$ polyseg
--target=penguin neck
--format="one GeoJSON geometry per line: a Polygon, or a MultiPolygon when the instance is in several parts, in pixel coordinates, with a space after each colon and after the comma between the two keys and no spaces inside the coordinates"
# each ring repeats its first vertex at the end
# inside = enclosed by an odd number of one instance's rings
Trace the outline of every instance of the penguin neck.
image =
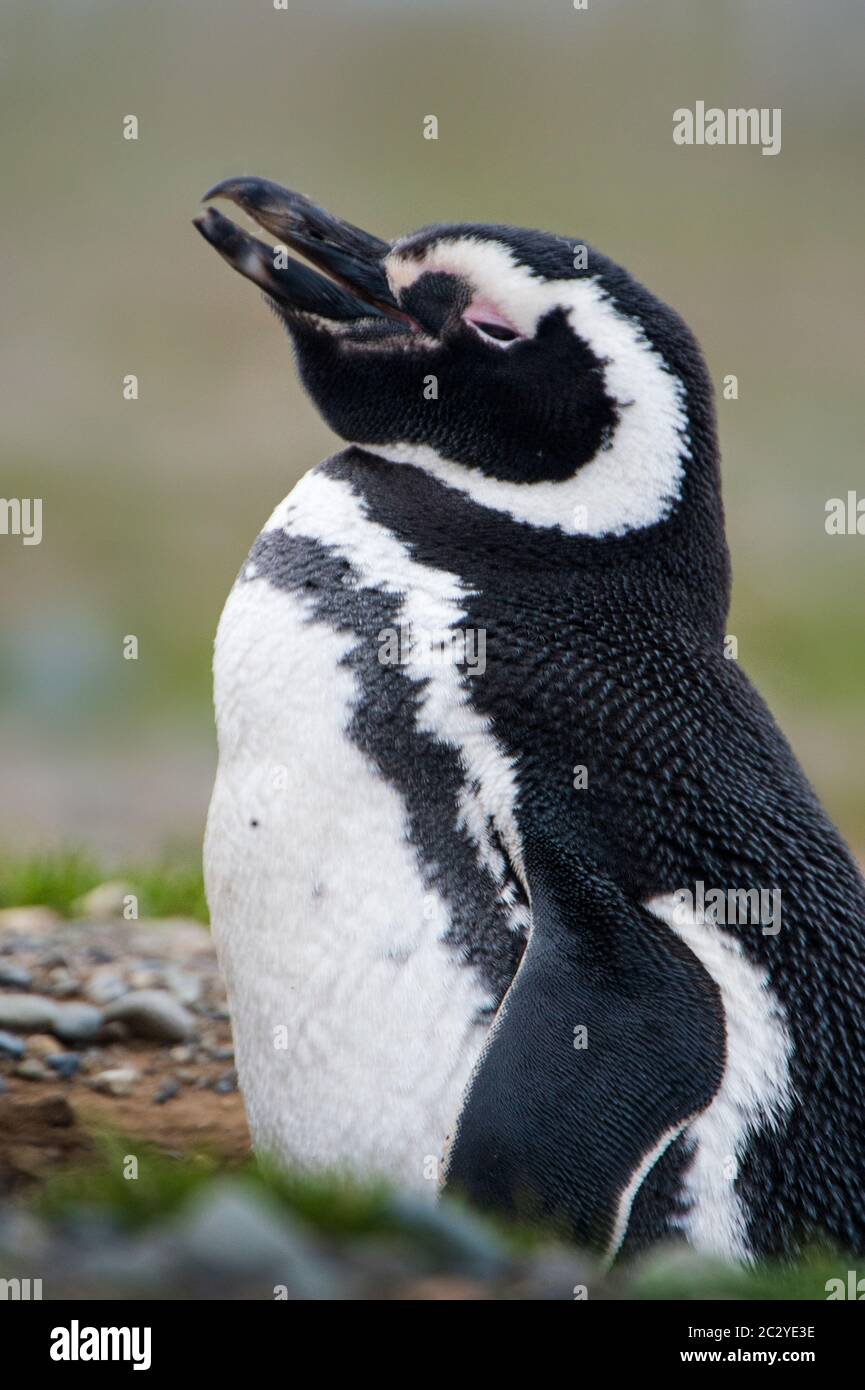
{"type": "Polygon", "coordinates": [[[354,445],[320,465],[325,472],[348,483],[361,499],[366,515],[398,537],[421,563],[456,574],[465,585],[503,598],[527,588],[563,602],[577,599],[583,585],[609,593],[612,612],[628,623],[628,611],[635,596],[676,611],[710,640],[723,636],[729,600],[730,574],[715,459],[705,469],[686,471],[680,494],[667,513],[654,522],[619,534],[577,534],[556,524],[539,525],[482,502],[425,467],[419,453],[354,445]]]}

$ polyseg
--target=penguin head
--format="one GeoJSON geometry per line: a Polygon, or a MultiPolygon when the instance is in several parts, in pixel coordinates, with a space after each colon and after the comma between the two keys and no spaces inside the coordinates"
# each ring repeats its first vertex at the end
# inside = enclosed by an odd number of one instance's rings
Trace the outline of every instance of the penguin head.
{"type": "Polygon", "coordinates": [[[681,319],[605,256],[578,240],[527,229],[471,224],[430,226],[390,244],[328,214],[301,195],[262,180],[241,177],[218,184],[205,199],[228,198],[279,241],[273,247],[247,234],[211,207],[195,222],[200,232],[232,266],[261,287],[292,336],[302,380],[325,420],[342,438],[387,458],[419,465],[488,506],[497,507],[531,523],[589,535],[621,534],[665,521],[682,501],[689,470],[703,469],[702,487],[717,487],[711,386],[696,342],[681,319]],[[290,253],[297,252],[326,274],[298,262],[290,253]]]}

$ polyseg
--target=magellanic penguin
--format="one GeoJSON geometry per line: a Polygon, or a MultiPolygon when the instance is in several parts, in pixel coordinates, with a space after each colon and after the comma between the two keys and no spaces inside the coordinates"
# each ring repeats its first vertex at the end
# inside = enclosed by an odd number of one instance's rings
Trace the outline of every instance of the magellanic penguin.
{"type": "Polygon", "coordinates": [[[390,244],[328,214],[302,196],[256,178],[233,178],[213,188],[278,240],[273,248],[210,208],[195,223],[208,243],[263,291],[290,333],[305,389],[348,448],[308,471],[263,527],[221,616],[214,667],[220,762],[206,832],[206,885],[231,1004],[239,1075],[256,1147],[297,1166],[381,1176],[434,1193],[442,1164],[445,1184],[484,1208],[543,1223],[610,1257],[677,1236],[732,1261],[793,1254],[814,1239],[865,1251],[865,890],[859,872],[759,696],[724,646],[729,584],[712,387],[697,344],[682,320],[604,256],[572,239],[504,226],[434,225],[390,244]]]}

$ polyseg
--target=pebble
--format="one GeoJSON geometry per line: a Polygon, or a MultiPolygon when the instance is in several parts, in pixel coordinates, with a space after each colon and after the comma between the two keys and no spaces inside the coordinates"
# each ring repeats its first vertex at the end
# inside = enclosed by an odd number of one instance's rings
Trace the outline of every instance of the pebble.
{"type": "Polygon", "coordinates": [[[18,1260],[44,1259],[49,1247],[50,1235],[47,1225],[29,1211],[11,1204],[0,1208],[0,1246],[5,1253],[13,1251],[18,1260]]]}
{"type": "Polygon", "coordinates": [[[105,1011],[105,1021],[119,1020],[127,1024],[134,1036],[158,1041],[178,1043],[188,1040],[195,1033],[195,1021],[183,1005],[166,991],[152,990],[136,990],[111,1004],[105,1011]]]}
{"type": "Polygon", "coordinates": [[[200,978],[179,966],[171,964],[163,972],[163,983],[180,1002],[185,1005],[192,1005],[198,1002],[201,996],[202,986],[200,978]]]}
{"type": "Polygon", "coordinates": [[[0,995],[0,1028],[27,1033],[52,1031],[56,1021],[58,1006],[56,1002],[43,996],[28,994],[0,995]]]}
{"type": "Polygon", "coordinates": [[[441,1202],[433,1204],[411,1193],[398,1191],[390,1194],[386,1203],[388,1213],[397,1226],[424,1243],[441,1258],[446,1258],[452,1272],[471,1279],[496,1277],[506,1265],[507,1255],[503,1244],[483,1222],[472,1214],[441,1202]]]}
{"type": "Polygon", "coordinates": [[[103,1045],[115,1042],[122,1042],[128,1040],[131,1031],[126,1024],[118,1020],[113,1020],[104,1024],[96,1040],[103,1045]]]}
{"type": "Polygon", "coordinates": [[[159,1089],[154,1096],[154,1103],[159,1104],[163,1104],[174,1097],[180,1092],[181,1088],[179,1081],[175,1078],[168,1078],[159,1089]]]}
{"type": "Polygon", "coordinates": [[[122,917],[126,905],[124,899],[135,894],[134,886],[121,880],[109,880],[98,885],[78,899],[74,906],[77,915],[91,919],[104,920],[122,917]]]}
{"type": "Polygon", "coordinates": [[[92,963],[98,965],[107,964],[113,962],[116,954],[102,946],[91,946],[87,952],[88,957],[92,963]]]}
{"type": "Polygon", "coordinates": [[[130,1095],[139,1078],[139,1072],[133,1067],[108,1069],[90,1078],[89,1084],[97,1091],[117,1097],[122,1097],[130,1095]]]}
{"type": "Polygon", "coordinates": [[[514,1286],[514,1294],[519,1300],[538,1301],[559,1301],[573,1299],[575,1290],[582,1285],[590,1295],[595,1290],[599,1277],[599,1270],[584,1252],[564,1247],[548,1247],[533,1257],[530,1266],[523,1274],[521,1281],[514,1286]]]}
{"type": "Polygon", "coordinates": [[[18,933],[31,933],[37,936],[56,927],[61,918],[54,910],[44,906],[28,906],[24,907],[12,907],[0,910],[0,931],[6,930],[18,933]]]}
{"type": "Polygon", "coordinates": [[[63,1079],[71,1079],[80,1070],[81,1062],[80,1056],[73,1052],[67,1052],[46,1056],[44,1060],[47,1066],[63,1079]]]}
{"type": "Polygon", "coordinates": [[[74,1002],[54,1004],[56,1015],[51,1029],[63,1042],[78,1042],[93,1038],[103,1027],[103,1016],[99,1009],[87,1004],[74,1002]]]}
{"type": "Polygon", "coordinates": [[[269,1282],[287,1285],[293,1298],[313,1300],[324,1299],[331,1293],[328,1276],[313,1247],[293,1220],[272,1202],[261,1198],[229,1180],[216,1180],[198,1196],[194,1197],[175,1221],[172,1232],[183,1258],[195,1268],[216,1279],[247,1277],[263,1290],[269,1282]]]}
{"type": "Polygon", "coordinates": [[[9,1058],[17,1060],[23,1057],[26,1050],[26,1047],[19,1037],[7,1032],[0,1031],[0,1058],[9,1058]]]}
{"type": "Polygon", "coordinates": [[[190,1063],[194,1057],[194,1049],[187,1045],[178,1045],[171,1048],[169,1055],[173,1061],[183,1065],[190,1063]]]}
{"type": "Polygon", "coordinates": [[[15,1075],[23,1079],[40,1082],[51,1079],[51,1073],[42,1062],[34,1058],[29,1058],[19,1063],[15,1070],[15,1075]]]}
{"type": "Polygon", "coordinates": [[[194,1085],[198,1079],[198,1074],[193,1070],[186,1068],[178,1068],[175,1074],[178,1080],[184,1085],[194,1085]]]}
{"type": "Polygon", "coordinates": [[[43,1033],[37,1033],[29,1036],[27,1044],[28,1052],[32,1055],[44,1060],[48,1055],[57,1054],[60,1050],[60,1044],[54,1035],[43,1033]]]}
{"type": "Polygon", "coordinates": [[[128,992],[129,986],[112,965],[104,965],[97,968],[90,977],[85,986],[84,993],[91,1002],[98,1005],[108,1005],[128,992]]]}
{"type": "Polygon", "coordinates": [[[55,998],[64,998],[77,993],[79,988],[78,982],[65,965],[59,965],[50,971],[49,978],[48,992],[55,998]]]}
{"type": "Polygon", "coordinates": [[[176,1287],[173,1282],[176,1266],[176,1253],[170,1240],[162,1235],[152,1236],[145,1232],[135,1231],[134,1239],[118,1240],[113,1232],[97,1242],[93,1240],[92,1232],[87,1233],[88,1245],[80,1254],[72,1287],[90,1286],[95,1297],[116,1300],[135,1300],[165,1297],[166,1287],[176,1287]]]}
{"type": "Polygon", "coordinates": [[[67,966],[69,962],[67,953],[56,947],[50,947],[43,952],[39,959],[40,965],[45,968],[58,967],[63,967],[67,966]]]}
{"type": "Polygon", "coordinates": [[[130,985],[133,990],[149,990],[158,986],[160,982],[159,973],[155,970],[143,968],[138,968],[130,972],[129,977],[129,981],[130,985]]]}
{"type": "Polygon", "coordinates": [[[30,990],[33,980],[31,972],[24,967],[13,964],[0,964],[0,986],[8,987],[16,989],[30,990]]]}
{"type": "Polygon", "coordinates": [[[91,1006],[77,1003],[62,1003],[39,995],[25,994],[0,995],[0,1028],[26,1033],[53,1033],[63,1041],[73,1042],[94,1035],[102,1025],[102,1017],[99,1011],[91,1006]]]}
{"type": "Polygon", "coordinates": [[[229,1094],[237,1091],[237,1074],[233,1071],[219,1078],[213,1085],[212,1090],[218,1094],[229,1094]]]}

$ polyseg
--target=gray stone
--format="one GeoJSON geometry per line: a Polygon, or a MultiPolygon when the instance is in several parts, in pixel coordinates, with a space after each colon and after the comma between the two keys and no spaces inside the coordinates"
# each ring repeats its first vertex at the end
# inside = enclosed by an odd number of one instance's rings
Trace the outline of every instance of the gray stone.
{"type": "Polygon", "coordinates": [[[529,1265],[511,1285],[511,1296],[521,1301],[571,1301],[592,1298],[602,1278],[602,1270],[586,1252],[562,1247],[545,1247],[531,1257],[529,1265]]]}
{"type": "Polygon", "coordinates": [[[89,1083],[96,1091],[118,1097],[127,1096],[131,1094],[140,1077],[140,1073],[133,1067],[109,1069],[90,1078],[89,1083]]]}
{"type": "Polygon", "coordinates": [[[43,968],[62,967],[68,966],[69,960],[67,952],[53,945],[51,945],[44,950],[39,958],[39,963],[43,968]]]}
{"type": "Polygon", "coordinates": [[[177,1043],[184,1042],[194,1035],[196,1026],[194,1019],[180,1002],[166,991],[152,990],[132,991],[109,1006],[105,1011],[105,1021],[120,1021],[126,1024],[135,1036],[158,1041],[177,1043]]]}
{"type": "Polygon", "coordinates": [[[84,993],[91,1002],[98,1005],[108,1005],[129,992],[129,987],[112,965],[98,967],[90,977],[85,986],[84,993]]]}
{"type": "Polygon", "coordinates": [[[25,1080],[40,1082],[52,1079],[52,1074],[41,1061],[35,1058],[30,1058],[20,1062],[15,1069],[15,1075],[25,1080]]]}
{"type": "Polygon", "coordinates": [[[81,1069],[84,1073],[89,1074],[97,1072],[104,1062],[104,1055],[99,1047],[90,1047],[81,1054],[81,1069]]]}
{"type": "Polygon", "coordinates": [[[55,1001],[39,995],[27,994],[0,995],[0,1028],[22,1033],[45,1032],[53,1032],[59,1007],[55,1001]]]}
{"type": "Polygon", "coordinates": [[[168,1078],[159,1089],[154,1096],[154,1103],[159,1104],[163,1104],[175,1097],[180,1092],[181,1088],[180,1082],[175,1078],[168,1078]]]}
{"type": "Polygon", "coordinates": [[[18,1060],[24,1056],[26,1049],[25,1045],[19,1037],[7,1032],[0,1031],[0,1057],[10,1058],[14,1060],[18,1060]]]}
{"type": "Polygon", "coordinates": [[[91,963],[95,965],[102,965],[110,963],[115,960],[115,952],[107,948],[103,943],[99,945],[92,946],[87,950],[87,955],[91,963]]]}
{"type": "Polygon", "coordinates": [[[50,1246],[51,1240],[50,1233],[46,1225],[30,1211],[22,1207],[8,1203],[0,1207],[0,1247],[7,1255],[11,1255],[17,1260],[44,1258],[50,1246]]]}
{"type": "Polygon", "coordinates": [[[74,1287],[69,1296],[102,1299],[171,1298],[172,1277],[176,1263],[176,1255],[171,1242],[162,1237],[138,1232],[134,1239],[118,1240],[113,1232],[76,1254],[74,1287]]]}
{"type": "Polygon", "coordinates": [[[80,1070],[81,1058],[77,1053],[67,1052],[47,1056],[44,1060],[47,1066],[63,1079],[71,1079],[80,1070]]]}
{"type": "Polygon", "coordinates": [[[184,1209],[172,1228],[181,1255],[193,1269],[222,1280],[243,1278],[261,1283],[261,1297],[273,1297],[273,1285],[285,1285],[291,1298],[327,1299],[330,1291],[330,1280],[316,1253],[292,1219],[270,1200],[261,1198],[238,1183],[227,1179],[214,1182],[184,1209]]]}
{"type": "Polygon", "coordinates": [[[24,990],[29,990],[32,984],[32,973],[20,965],[12,964],[0,964],[0,986],[24,990]]]}
{"type": "Polygon", "coordinates": [[[180,1002],[185,1005],[193,1005],[200,999],[202,987],[200,978],[190,972],[175,964],[170,964],[163,972],[163,983],[180,1002]]]}
{"type": "Polygon", "coordinates": [[[50,1029],[64,1042],[77,1042],[87,1040],[95,1036],[103,1026],[103,1016],[99,1009],[87,1004],[75,1002],[55,1003],[55,1019],[50,1029]]]}
{"type": "Polygon", "coordinates": [[[414,1236],[446,1264],[449,1272],[473,1278],[489,1279],[501,1273],[507,1262],[507,1253],[503,1245],[483,1222],[473,1215],[446,1201],[428,1201],[410,1194],[396,1192],[387,1199],[386,1208],[391,1221],[400,1229],[414,1236]]]}
{"type": "Polygon", "coordinates": [[[77,981],[65,965],[60,965],[50,970],[48,991],[54,998],[65,998],[77,993],[79,988],[77,981]]]}
{"type": "Polygon", "coordinates": [[[116,1042],[125,1042],[130,1036],[130,1031],[127,1025],[118,1020],[114,1020],[104,1024],[98,1035],[96,1040],[99,1044],[104,1045],[116,1042]]]}

